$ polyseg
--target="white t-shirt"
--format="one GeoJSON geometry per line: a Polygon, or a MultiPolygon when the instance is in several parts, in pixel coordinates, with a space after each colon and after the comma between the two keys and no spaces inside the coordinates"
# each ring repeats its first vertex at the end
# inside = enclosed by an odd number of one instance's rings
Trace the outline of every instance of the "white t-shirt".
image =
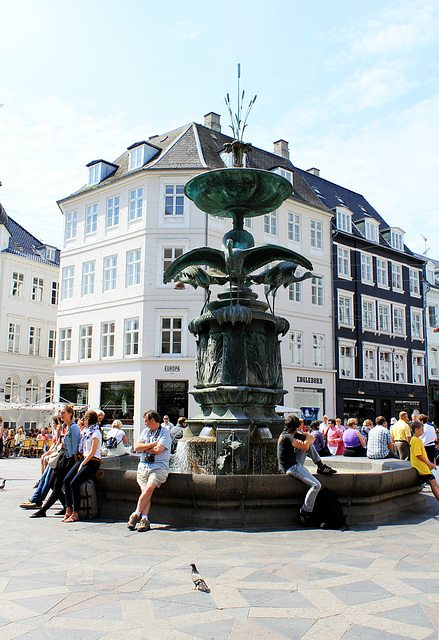
{"type": "Polygon", "coordinates": [[[436,439],[436,432],[433,426],[429,424],[425,423],[427,424],[424,424],[424,429],[423,433],[420,437],[420,439],[423,443],[425,447],[425,445],[430,445],[434,443],[436,439]]]}
{"type": "Polygon", "coordinates": [[[94,457],[101,459],[102,434],[100,430],[96,429],[92,432],[86,427],[83,432],[82,438],[83,446],[83,452],[84,458],[88,456],[92,449],[92,443],[93,439],[97,438],[99,443],[97,449],[94,455],[94,457]]]}
{"type": "Polygon", "coordinates": [[[116,437],[117,444],[121,443],[125,434],[126,433],[122,430],[117,428],[118,427],[113,427],[108,431],[107,436],[107,440],[112,437],[116,437]]]}

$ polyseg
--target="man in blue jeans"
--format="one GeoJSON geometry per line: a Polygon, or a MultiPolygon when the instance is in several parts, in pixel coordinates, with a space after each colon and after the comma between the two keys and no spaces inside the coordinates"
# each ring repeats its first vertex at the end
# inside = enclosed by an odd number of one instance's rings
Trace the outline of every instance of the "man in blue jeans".
{"type": "Polygon", "coordinates": [[[277,450],[279,469],[288,475],[296,478],[310,487],[305,497],[304,502],[300,510],[299,514],[302,524],[307,524],[311,515],[317,495],[321,488],[321,484],[308,470],[304,465],[305,459],[308,454],[318,467],[317,473],[331,475],[337,472],[327,465],[323,464],[313,445],[315,438],[309,433],[305,433],[298,431],[301,425],[299,419],[295,416],[289,416],[285,422],[284,430],[278,440],[277,450]]]}
{"type": "Polygon", "coordinates": [[[36,490],[30,500],[24,503],[20,504],[20,507],[24,509],[39,509],[47,495],[51,487],[52,476],[53,474],[53,469],[48,465],[39,482],[36,490]]]}

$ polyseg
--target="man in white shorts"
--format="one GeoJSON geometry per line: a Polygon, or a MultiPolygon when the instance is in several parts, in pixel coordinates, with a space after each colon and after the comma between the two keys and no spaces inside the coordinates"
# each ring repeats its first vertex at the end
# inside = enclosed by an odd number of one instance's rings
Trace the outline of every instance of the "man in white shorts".
{"type": "Polygon", "coordinates": [[[144,413],[145,427],[134,447],[134,451],[141,454],[141,459],[138,466],[137,475],[137,481],[141,490],[136,509],[131,515],[126,526],[132,531],[140,521],[137,531],[141,532],[150,530],[150,523],[148,517],[151,502],[151,498],[155,488],[160,487],[167,479],[169,472],[169,465],[171,450],[172,438],[169,430],[162,427],[160,415],[154,409],[144,413]]]}

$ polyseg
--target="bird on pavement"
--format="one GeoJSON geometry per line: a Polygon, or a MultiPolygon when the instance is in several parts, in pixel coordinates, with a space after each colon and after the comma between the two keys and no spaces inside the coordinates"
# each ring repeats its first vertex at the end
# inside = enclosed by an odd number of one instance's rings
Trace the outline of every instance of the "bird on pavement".
{"type": "Polygon", "coordinates": [[[7,479],[0,479],[0,490],[3,490],[5,486],[6,480],[7,479]]]}
{"type": "Polygon", "coordinates": [[[198,571],[195,564],[189,564],[192,568],[192,579],[194,583],[194,588],[207,593],[210,593],[210,590],[201,575],[198,571]]]}

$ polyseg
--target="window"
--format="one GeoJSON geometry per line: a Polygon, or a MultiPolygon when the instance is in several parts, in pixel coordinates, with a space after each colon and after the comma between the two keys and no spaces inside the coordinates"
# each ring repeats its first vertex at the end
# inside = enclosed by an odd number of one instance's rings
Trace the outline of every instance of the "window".
{"type": "Polygon", "coordinates": [[[362,299],[362,313],[363,331],[368,330],[375,331],[376,327],[376,307],[375,302],[367,299],[362,299]]]}
{"type": "Polygon", "coordinates": [[[379,241],[379,231],[378,224],[375,222],[370,220],[366,220],[365,223],[365,238],[370,241],[378,243],[379,241]]]}
{"type": "Polygon", "coordinates": [[[300,243],[301,241],[301,215],[290,212],[288,214],[288,239],[293,242],[300,243]]]}
{"type": "Polygon", "coordinates": [[[400,291],[404,290],[402,285],[403,283],[402,276],[402,264],[392,263],[392,286],[393,290],[400,291]]]}
{"type": "Polygon", "coordinates": [[[394,352],[394,382],[407,382],[406,365],[406,354],[401,352],[394,352]]]}
{"type": "Polygon", "coordinates": [[[424,358],[423,354],[418,354],[412,353],[412,366],[413,384],[424,384],[424,358]]]}
{"type": "Polygon", "coordinates": [[[339,373],[340,377],[355,378],[355,346],[350,346],[340,345],[339,350],[339,373]]]}
{"type": "Polygon", "coordinates": [[[380,332],[389,333],[391,332],[391,324],[390,305],[388,304],[378,302],[378,329],[380,332]]]}
{"type": "Polygon", "coordinates": [[[336,217],[336,224],[338,229],[346,232],[351,233],[352,231],[352,219],[350,211],[342,210],[337,208],[336,217]]]}
{"type": "Polygon", "coordinates": [[[184,185],[180,184],[176,185],[168,184],[165,187],[165,216],[184,216],[184,185]]]}
{"type": "Polygon", "coordinates": [[[98,205],[97,203],[86,206],[85,229],[85,234],[95,233],[97,229],[97,225],[98,205]]]}
{"type": "Polygon", "coordinates": [[[50,247],[46,247],[46,260],[54,262],[55,260],[56,251],[55,249],[50,247]]]}
{"type": "Polygon", "coordinates": [[[106,224],[107,229],[108,228],[116,226],[119,224],[119,210],[120,196],[115,196],[107,199],[106,224]]]}
{"type": "Polygon", "coordinates": [[[65,224],[65,240],[71,240],[77,238],[77,210],[66,213],[65,224]]]}
{"type": "Polygon", "coordinates": [[[182,318],[174,317],[165,317],[161,319],[161,354],[182,354],[182,318]]]}
{"type": "Polygon", "coordinates": [[[12,297],[23,298],[24,294],[24,274],[17,272],[13,272],[12,277],[12,297]]]}
{"type": "Polygon", "coordinates": [[[49,329],[48,334],[48,357],[50,358],[54,358],[55,356],[56,335],[56,331],[51,329],[49,329]]]}
{"type": "Polygon", "coordinates": [[[54,380],[52,379],[46,383],[45,392],[46,390],[45,397],[45,402],[49,403],[54,401],[54,380]]]}
{"type": "Polygon", "coordinates": [[[29,349],[28,353],[32,356],[39,356],[40,354],[41,331],[40,327],[29,326],[29,349]]]}
{"type": "Polygon", "coordinates": [[[393,381],[392,372],[392,356],[391,352],[385,351],[380,350],[379,355],[379,381],[391,382],[393,381]]]}
{"type": "Polygon", "coordinates": [[[133,221],[142,217],[143,205],[143,187],[142,187],[129,191],[129,209],[128,220],[133,221]]]}
{"type": "Polygon", "coordinates": [[[264,216],[264,233],[271,235],[277,235],[277,210],[265,215],[264,216]]]}
{"type": "Polygon", "coordinates": [[[350,253],[350,249],[341,246],[337,246],[337,266],[338,276],[344,278],[351,278],[350,253]]]}
{"type": "Polygon", "coordinates": [[[413,269],[409,269],[409,279],[410,291],[410,295],[417,296],[421,295],[420,294],[419,271],[413,269]]]}
{"type": "Polygon", "coordinates": [[[103,292],[108,291],[116,289],[117,269],[117,255],[112,256],[104,257],[103,264],[103,292]]]}
{"type": "Polygon", "coordinates": [[[88,181],[89,186],[92,186],[99,183],[100,179],[100,164],[96,164],[89,167],[89,183],[88,181]]]}
{"type": "Polygon", "coordinates": [[[298,302],[302,302],[302,282],[296,282],[289,285],[289,300],[292,301],[298,302]]]}
{"type": "Polygon", "coordinates": [[[282,177],[283,177],[292,183],[292,175],[291,171],[289,171],[279,167],[279,168],[276,169],[276,173],[282,177]]]}
{"type": "Polygon", "coordinates": [[[31,404],[37,403],[38,399],[38,395],[39,387],[37,381],[32,378],[27,380],[26,387],[25,397],[27,402],[31,404]]]}
{"type": "Polygon", "coordinates": [[[51,295],[51,304],[53,305],[57,305],[58,303],[59,289],[59,283],[54,281],[52,282],[51,295]]]}
{"type": "Polygon", "coordinates": [[[377,269],[377,286],[388,288],[388,265],[387,260],[379,258],[376,259],[377,269]]]}
{"type": "Polygon", "coordinates": [[[62,271],[62,299],[72,298],[73,294],[74,269],[75,267],[65,267],[62,271]]]}
{"type": "Polygon", "coordinates": [[[395,249],[400,250],[398,251],[403,251],[403,233],[399,232],[395,230],[391,230],[391,246],[395,249]]]}
{"type": "Polygon", "coordinates": [[[133,355],[137,355],[139,352],[139,322],[138,318],[131,319],[125,320],[125,329],[124,333],[125,337],[125,347],[124,352],[126,356],[133,355]]]}
{"type": "Polygon", "coordinates": [[[244,228],[250,230],[252,229],[252,218],[250,217],[248,217],[244,219],[244,228]]]}
{"type": "Polygon", "coordinates": [[[431,376],[437,377],[439,375],[438,360],[438,350],[435,348],[430,348],[428,358],[430,375],[431,376]]]}
{"type": "Polygon", "coordinates": [[[310,220],[310,227],[311,247],[319,249],[323,249],[323,226],[321,221],[310,220]]]}
{"type": "Polygon", "coordinates": [[[35,277],[33,277],[32,292],[31,297],[32,301],[41,302],[43,302],[43,292],[44,282],[43,278],[35,277]]]}
{"type": "Polygon", "coordinates": [[[72,332],[71,328],[67,328],[63,329],[60,329],[59,334],[59,357],[60,361],[66,361],[71,359],[71,340],[72,332]]]}
{"type": "Polygon", "coordinates": [[[144,163],[144,146],[140,145],[130,150],[129,155],[129,171],[142,167],[144,163]]]}
{"type": "Polygon", "coordinates": [[[372,255],[361,253],[361,282],[369,284],[373,284],[372,255]]]}
{"type": "Polygon", "coordinates": [[[101,353],[102,357],[114,357],[115,328],[115,322],[107,322],[102,324],[101,339],[101,353]]]}
{"type": "Polygon", "coordinates": [[[428,308],[429,321],[429,325],[432,329],[438,326],[438,306],[436,305],[429,305],[428,308]]]}
{"type": "Polygon", "coordinates": [[[399,307],[393,306],[393,333],[397,335],[404,336],[406,332],[405,329],[405,309],[399,307]]]}
{"type": "Polygon", "coordinates": [[[141,250],[135,250],[133,251],[127,252],[126,277],[126,286],[136,285],[140,283],[140,270],[141,250]]]}
{"type": "Polygon", "coordinates": [[[313,276],[312,278],[311,297],[311,301],[313,305],[324,306],[323,278],[324,277],[318,276],[313,276]]]}
{"type": "Polygon", "coordinates": [[[9,323],[8,336],[8,353],[20,353],[20,338],[21,328],[20,324],[14,323],[9,323]]]}
{"type": "Polygon", "coordinates": [[[303,366],[303,351],[302,353],[303,336],[302,332],[296,331],[292,331],[290,334],[290,341],[289,343],[291,364],[298,366],[303,366]]]}
{"type": "Polygon", "coordinates": [[[363,364],[364,380],[376,380],[376,351],[370,348],[364,347],[363,354],[363,364]]]}
{"type": "Polygon", "coordinates": [[[6,380],[4,388],[4,397],[5,401],[9,401],[10,402],[18,396],[18,381],[14,377],[10,376],[6,380]]]}
{"type": "Polygon", "coordinates": [[[176,248],[177,247],[163,247],[163,253],[162,251],[163,261],[163,275],[169,267],[172,263],[172,262],[183,254],[184,249],[180,247],[176,248]]]}
{"type": "Polygon", "coordinates": [[[95,293],[94,292],[95,284],[95,261],[83,263],[82,274],[82,288],[81,295],[83,296],[95,293]]]}
{"type": "Polygon", "coordinates": [[[81,360],[88,359],[92,359],[92,325],[86,325],[80,327],[80,352],[79,356],[81,360]]]}
{"type": "Polygon", "coordinates": [[[411,313],[412,338],[413,339],[423,339],[422,320],[422,312],[411,309],[411,313]]]}
{"type": "Polygon", "coordinates": [[[312,334],[312,362],[314,367],[324,368],[325,364],[325,336],[318,334],[312,334]]]}
{"type": "Polygon", "coordinates": [[[352,296],[347,296],[339,292],[338,295],[338,321],[339,325],[354,326],[353,317],[353,300],[352,296]]]}

